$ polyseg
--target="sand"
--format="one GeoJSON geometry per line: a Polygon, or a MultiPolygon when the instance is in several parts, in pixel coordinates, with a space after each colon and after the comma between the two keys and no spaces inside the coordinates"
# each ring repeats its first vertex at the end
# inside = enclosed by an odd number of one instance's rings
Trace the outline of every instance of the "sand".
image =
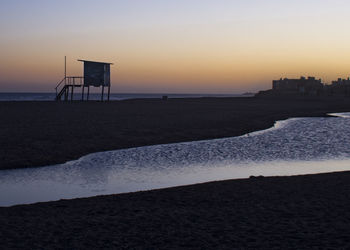
{"type": "MultiPolygon", "coordinates": [[[[50,202],[4,208],[0,208],[0,249],[7,249],[346,249],[350,248],[349,238],[350,232],[350,172],[291,177],[265,177],[209,183],[143,192],[50,202]]],[[[96,103],[12,102],[0,103],[0,113],[1,169],[16,168],[57,163],[76,158],[90,152],[162,143],[232,136],[270,127],[276,120],[300,116],[324,116],[329,112],[350,111],[350,100],[316,99],[285,100],[246,98],[206,99],[171,100],[164,102],[157,100],[133,100],[109,103],[96,103]]]]}
{"type": "Polygon", "coordinates": [[[217,182],[144,192],[61,201],[5,208],[0,208],[0,236],[2,249],[16,248],[21,249],[349,249],[350,219],[350,172],[293,177],[253,178],[249,179],[217,182]]]}
{"type": "Polygon", "coordinates": [[[164,101],[157,99],[146,99],[119,101],[107,103],[93,102],[62,103],[54,102],[0,102],[0,140],[1,144],[0,157],[0,169],[35,167],[63,163],[73,160],[90,153],[118,149],[158,144],[219,138],[235,136],[271,127],[276,120],[286,119],[290,117],[311,116],[324,116],[330,112],[350,111],[350,99],[324,99],[320,98],[288,99],[230,98],[201,98],[197,99],[171,99],[164,101]]]}

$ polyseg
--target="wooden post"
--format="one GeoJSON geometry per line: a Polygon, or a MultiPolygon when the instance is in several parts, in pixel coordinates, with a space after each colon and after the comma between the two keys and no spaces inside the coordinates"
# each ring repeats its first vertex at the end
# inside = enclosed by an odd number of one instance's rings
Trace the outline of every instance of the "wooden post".
{"type": "Polygon", "coordinates": [[[75,83],[75,79],[73,76],[73,83],[71,83],[71,101],[73,101],[74,97],[73,98],[75,83]]]}
{"type": "Polygon", "coordinates": [[[110,88],[111,86],[109,84],[108,89],[108,103],[110,100],[110,88]]]}
{"type": "Polygon", "coordinates": [[[83,84],[82,86],[82,101],[84,101],[84,90],[85,86],[83,84]]]}
{"type": "Polygon", "coordinates": [[[65,90],[64,95],[64,100],[67,101],[68,97],[68,92],[67,94],[68,89],[66,87],[66,82],[67,84],[66,79],[66,57],[65,55],[64,62],[64,86],[65,90]]]}
{"type": "Polygon", "coordinates": [[[87,100],[88,101],[89,100],[90,86],[90,84],[88,87],[87,100]]]}
{"type": "Polygon", "coordinates": [[[66,84],[66,57],[65,55],[64,69],[64,77],[65,81],[64,79],[65,82],[65,86],[66,84]]]}
{"type": "Polygon", "coordinates": [[[72,85],[71,88],[71,101],[73,101],[74,85],[72,85]]]}
{"type": "Polygon", "coordinates": [[[104,95],[104,85],[102,85],[102,89],[101,100],[103,103],[104,95]]]}
{"type": "Polygon", "coordinates": [[[65,101],[67,101],[68,97],[69,88],[65,85],[65,101]]]}

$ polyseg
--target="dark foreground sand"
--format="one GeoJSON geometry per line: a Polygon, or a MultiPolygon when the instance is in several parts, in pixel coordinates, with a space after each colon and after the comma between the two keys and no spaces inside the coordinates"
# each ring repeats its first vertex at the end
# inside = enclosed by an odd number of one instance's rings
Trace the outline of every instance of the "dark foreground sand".
{"type": "Polygon", "coordinates": [[[23,249],[196,249],[350,249],[350,172],[340,173],[292,177],[254,178],[243,180],[227,181],[145,192],[62,201],[7,208],[0,208],[0,249],[14,248],[23,249]]]}
{"type": "Polygon", "coordinates": [[[275,121],[298,116],[323,116],[330,112],[350,111],[350,98],[344,99],[319,98],[289,99],[230,98],[202,98],[200,99],[171,99],[167,101],[157,100],[133,100],[105,103],[94,102],[76,103],[38,102],[0,102],[0,169],[33,167],[56,164],[76,159],[89,153],[117,149],[164,143],[209,139],[241,135],[246,133],[271,127],[275,121]]]}
{"type": "MultiPolygon", "coordinates": [[[[350,249],[350,172],[340,173],[293,177],[257,178],[218,182],[146,192],[70,200],[4,208],[0,208],[0,249],[275,249],[350,249]]],[[[63,162],[96,151],[163,143],[233,136],[272,126],[274,121],[297,116],[323,116],[329,112],[350,111],[350,100],[314,99],[288,100],[245,98],[205,99],[159,100],[133,100],[109,103],[94,103],[14,102],[0,103],[0,143],[0,169],[36,166],[63,162]]]]}

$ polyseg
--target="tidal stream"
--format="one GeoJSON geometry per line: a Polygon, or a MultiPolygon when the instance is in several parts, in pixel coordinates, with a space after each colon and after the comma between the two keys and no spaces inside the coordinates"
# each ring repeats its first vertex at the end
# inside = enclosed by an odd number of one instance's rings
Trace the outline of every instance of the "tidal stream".
{"type": "Polygon", "coordinates": [[[273,128],[237,137],[211,140],[142,147],[89,154],[77,160],[58,165],[36,168],[9,170],[0,170],[0,206],[7,206],[74,198],[139,191],[220,180],[243,178],[247,178],[252,175],[275,176],[309,174],[350,170],[350,113],[342,113],[326,118],[294,118],[283,121],[278,121],[273,128]]]}

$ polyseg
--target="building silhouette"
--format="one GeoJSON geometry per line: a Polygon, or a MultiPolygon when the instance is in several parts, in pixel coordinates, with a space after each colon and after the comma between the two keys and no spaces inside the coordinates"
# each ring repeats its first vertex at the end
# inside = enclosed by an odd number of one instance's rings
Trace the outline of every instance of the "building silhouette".
{"type": "Polygon", "coordinates": [[[345,79],[339,78],[335,81],[334,82],[333,80],[331,85],[327,85],[325,86],[327,94],[330,95],[342,95],[349,96],[350,94],[350,78],[345,79]]]}
{"type": "Polygon", "coordinates": [[[310,77],[306,78],[304,77],[300,77],[300,79],[290,79],[286,78],[278,80],[273,80],[272,86],[272,90],[277,92],[293,94],[317,95],[321,94],[323,92],[324,86],[321,79],[317,79],[314,77],[310,77]]]}

